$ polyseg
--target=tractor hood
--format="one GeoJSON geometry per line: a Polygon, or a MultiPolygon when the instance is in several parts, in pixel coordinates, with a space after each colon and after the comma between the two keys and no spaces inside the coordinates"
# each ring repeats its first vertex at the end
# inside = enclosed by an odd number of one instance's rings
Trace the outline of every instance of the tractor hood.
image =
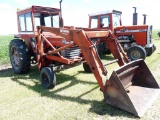
{"type": "Polygon", "coordinates": [[[119,33],[130,33],[139,32],[143,32],[147,31],[148,27],[148,25],[136,25],[132,26],[120,26],[115,28],[115,32],[116,34],[119,33]]]}
{"type": "Polygon", "coordinates": [[[64,38],[55,34],[48,32],[43,32],[44,37],[48,39],[46,40],[49,40],[50,43],[55,46],[64,46],[65,45],[64,42],[64,38]]]}
{"type": "Polygon", "coordinates": [[[115,28],[114,31],[114,32],[117,37],[122,36],[132,36],[133,39],[136,40],[136,44],[146,47],[151,47],[153,45],[152,42],[152,25],[135,25],[131,26],[120,26],[115,28]]]}

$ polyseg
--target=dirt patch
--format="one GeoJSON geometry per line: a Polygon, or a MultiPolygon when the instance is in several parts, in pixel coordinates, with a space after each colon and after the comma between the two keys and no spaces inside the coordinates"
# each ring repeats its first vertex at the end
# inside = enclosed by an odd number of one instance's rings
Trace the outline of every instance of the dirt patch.
{"type": "Polygon", "coordinates": [[[9,64],[3,64],[5,65],[0,65],[0,73],[7,72],[7,71],[11,71],[12,70],[12,66],[9,64]]]}

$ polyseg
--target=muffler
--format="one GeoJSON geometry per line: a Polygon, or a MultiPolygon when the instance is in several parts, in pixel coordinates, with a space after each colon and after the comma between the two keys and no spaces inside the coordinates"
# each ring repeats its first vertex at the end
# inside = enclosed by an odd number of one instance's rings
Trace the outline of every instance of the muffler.
{"type": "Polygon", "coordinates": [[[104,94],[105,100],[107,103],[125,110],[136,115],[137,116],[141,117],[152,104],[158,96],[160,91],[159,85],[157,83],[155,79],[147,66],[144,61],[145,60],[135,60],[137,61],[133,61],[119,68],[118,70],[114,71],[113,72],[109,80],[109,81],[106,82],[104,94]]]}

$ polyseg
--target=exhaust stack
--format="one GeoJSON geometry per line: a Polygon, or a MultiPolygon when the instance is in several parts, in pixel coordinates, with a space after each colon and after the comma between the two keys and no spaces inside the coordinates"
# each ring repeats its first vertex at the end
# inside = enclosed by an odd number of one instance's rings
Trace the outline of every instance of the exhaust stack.
{"type": "Polygon", "coordinates": [[[137,25],[138,13],[136,13],[136,7],[132,7],[134,8],[133,19],[133,25],[137,25]]]}
{"type": "Polygon", "coordinates": [[[144,16],[144,19],[143,23],[145,26],[146,22],[146,16],[148,15],[145,14],[141,15],[144,16]]]}
{"type": "Polygon", "coordinates": [[[59,23],[59,27],[62,27],[63,29],[64,25],[62,15],[62,10],[61,6],[62,0],[60,0],[59,4],[60,2],[60,10],[59,23]]]}

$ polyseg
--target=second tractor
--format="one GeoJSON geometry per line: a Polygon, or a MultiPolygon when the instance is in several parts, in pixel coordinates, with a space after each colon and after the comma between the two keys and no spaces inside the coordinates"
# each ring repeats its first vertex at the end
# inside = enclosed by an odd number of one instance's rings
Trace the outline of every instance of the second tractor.
{"type": "MultiPolygon", "coordinates": [[[[121,17],[122,13],[121,11],[113,10],[105,11],[89,14],[89,28],[111,30],[114,35],[116,36],[123,48],[127,53],[127,56],[132,60],[141,59],[145,59],[147,55],[148,56],[152,55],[153,53],[156,49],[156,47],[152,41],[152,25],[146,25],[146,15],[144,15],[144,25],[137,25],[137,18],[138,13],[136,12],[136,8],[134,7],[135,8],[135,12],[133,14],[133,25],[127,26],[123,26],[122,24],[121,17]]],[[[99,49],[102,53],[106,53],[109,54],[110,52],[110,51],[105,43],[100,43],[100,45],[99,49]]]]}

